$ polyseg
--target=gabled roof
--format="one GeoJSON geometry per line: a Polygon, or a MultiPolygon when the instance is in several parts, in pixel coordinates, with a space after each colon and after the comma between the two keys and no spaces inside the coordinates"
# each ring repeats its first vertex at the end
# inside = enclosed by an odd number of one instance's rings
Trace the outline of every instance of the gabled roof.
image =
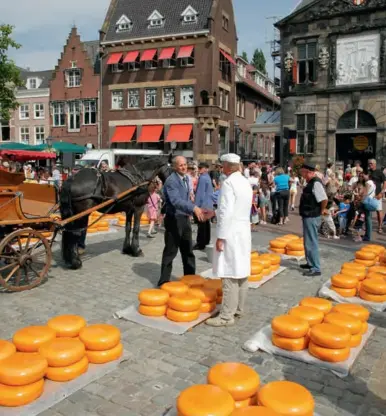
{"type": "Polygon", "coordinates": [[[83,46],[93,65],[95,73],[98,74],[100,73],[100,65],[99,52],[99,48],[100,44],[98,40],[94,40],[96,41],[90,41],[82,42],[83,46]]]}
{"type": "Polygon", "coordinates": [[[290,19],[297,14],[310,6],[315,3],[317,3],[321,0],[300,0],[300,1],[297,5],[294,10],[293,10],[285,17],[276,23],[275,24],[276,27],[279,27],[290,19]]]}
{"type": "Polygon", "coordinates": [[[178,0],[173,1],[157,0],[112,0],[102,28],[102,31],[106,34],[102,42],[109,42],[132,39],[152,38],[158,36],[178,34],[187,34],[209,30],[209,20],[214,0],[178,0]],[[128,16],[132,21],[133,26],[129,32],[116,33],[116,23],[122,15],[128,16]],[[183,22],[182,14],[190,5],[198,14],[197,21],[193,23],[187,24],[183,22]],[[148,19],[155,10],[159,12],[165,20],[163,26],[150,28],[148,19]]]}
{"type": "MultiPolygon", "coordinates": [[[[29,78],[38,78],[42,80],[42,81],[38,89],[40,89],[49,88],[50,84],[50,81],[52,77],[53,70],[33,71],[27,70],[29,69],[19,68],[21,77],[26,83],[29,78]]],[[[21,87],[18,89],[22,90],[26,90],[28,88],[24,87],[21,87]]]]}

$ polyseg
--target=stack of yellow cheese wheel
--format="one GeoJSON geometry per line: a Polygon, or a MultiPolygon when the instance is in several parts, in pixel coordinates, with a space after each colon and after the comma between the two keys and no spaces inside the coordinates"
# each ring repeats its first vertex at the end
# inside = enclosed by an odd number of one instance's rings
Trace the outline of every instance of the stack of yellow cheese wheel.
{"type": "Polygon", "coordinates": [[[274,318],[271,323],[272,333],[272,344],[279,348],[290,351],[300,351],[305,349],[308,347],[309,339],[308,334],[310,326],[309,326],[308,322],[300,318],[288,315],[282,315],[274,318]]]}
{"type": "Polygon", "coordinates": [[[359,278],[353,273],[347,274],[340,274],[334,275],[331,279],[331,289],[339,294],[344,297],[352,297],[356,296],[358,288],[359,282],[359,278]]]}
{"type": "Polygon", "coordinates": [[[98,232],[104,232],[109,231],[110,225],[109,221],[105,220],[101,220],[97,222],[96,225],[98,232]]]}
{"type": "Polygon", "coordinates": [[[292,256],[301,257],[305,255],[304,247],[304,243],[299,238],[298,240],[294,240],[289,242],[286,247],[286,253],[287,255],[292,256]]]}
{"type": "Polygon", "coordinates": [[[201,304],[200,313],[209,313],[215,310],[216,306],[217,296],[217,291],[214,289],[202,287],[198,287],[194,286],[189,289],[187,293],[190,295],[195,297],[201,300],[201,304]]]}
{"type": "Polygon", "coordinates": [[[12,341],[16,347],[17,351],[28,353],[36,353],[43,344],[53,341],[56,337],[56,332],[48,326],[30,326],[21,329],[15,332],[14,336],[12,341]]]}
{"type": "Polygon", "coordinates": [[[217,304],[221,304],[222,302],[222,297],[223,293],[222,288],[222,280],[220,279],[208,279],[204,284],[204,288],[206,288],[215,289],[217,293],[217,298],[216,302],[217,304]]]}
{"type": "Polygon", "coordinates": [[[340,271],[340,274],[355,277],[357,277],[360,283],[366,276],[366,266],[354,262],[352,263],[348,262],[343,264],[340,271]]]}
{"type": "Polygon", "coordinates": [[[324,315],[328,314],[332,310],[333,306],[331,302],[326,299],[319,298],[315,297],[307,297],[302,299],[299,303],[300,306],[303,306],[315,308],[321,311],[324,315]]]}
{"type": "Polygon", "coordinates": [[[368,310],[364,306],[357,304],[337,304],[337,305],[333,307],[332,312],[340,313],[344,313],[354,317],[354,318],[358,319],[362,322],[362,326],[361,333],[363,335],[367,332],[368,328],[368,324],[367,322],[369,318],[370,314],[368,310]]]}
{"type": "Polygon", "coordinates": [[[16,353],[16,348],[15,346],[12,342],[5,340],[0,339],[0,361],[5,359],[8,358],[15,353],[16,353]]]}
{"type": "Polygon", "coordinates": [[[302,306],[297,306],[290,309],[289,314],[291,316],[299,318],[304,320],[308,322],[309,326],[311,327],[322,322],[324,318],[325,317],[324,312],[317,308],[309,306],[304,306],[300,305],[302,306]]]}
{"type": "Polygon", "coordinates": [[[166,313],[166,317],[170,320],[177,322],[190,322],[194,321],[198,319],[201,311],[202,301],[188,290],[187,293],[179,294],[174,295],[169,298],[168,303],[168,307],[166,313]]]}
{"type": "Polygon", "coordinates": [[[270,251],[280,254],[285,254],[286,250],[285,249],[288,242],[287,240],[284,240],[280,238],[272,240],[269,243],[270,251]]]}
{"type": "Polygon", "coordinates": [[[263,275],[262,273],[264,268],[263,265],[262,265],[258,263],[260,256],[258,252],[254,251],[255,252],[251,252],[251,258],[250,256],[251,266],[251,273],[248,280],[253,282],[262,280],[264,276],[263,275]]]}
{"type": "Polygon", "coordinates": [[[198,275],[184,275],[186,276],[182,276],[179,281],[190,287],[203,287],[206,281],[207,280],[198,275]]]}
{"type": "Polygon", "coordinates": [[[86,350],[86,356],[89,362],[95,364],[103,364],[117,359],[123,354],[123,346],[120,340],[120,330],[115,326],[107,324],[96,324],[87,326],[80,331],[79,338],[85,346],[86,350]]]}
{"type": "Polygon", "coordinates": [[[86,326],[87,322],[83,317],[76,315],[62,315],[50,319],[47,323],[47,326],[54,330],[57,337],[68,337],[72,338],[74,337],[78,337],[80,330],[86,326]]]}
{"type": "Polygon", "coordinates": [[[228,392],[232,397],[235,403],[235,407],[238,408],[251,406],[256,404],[256,397],[260,382],[259,376],[253,368],[241,363],[237,363],[229,362],[227,363],[221,363],[217,364],[210,369],[208,373],[207,380],[208,384],[215,385],[228,392]]]}
{"type": "Polygon", "coordinates": [[[351,336],[348,347],[352,348],[356,347],[361,344],[362,338],[363,324],[361,320],[353,315],[342,312],[332,312],[326,316],[323,322],[338,326],[342,329],[340,330],[347,329],[351,336]]]}
{"type": "Polygon", "coordinates": [[[232,412],[230,416],[281,416],[276,412],[263,406],[248,406],[250,407],[237,408],[232,412]]]}
{"type": "Polygon", "coordinates": [[[366,245],[361,248],[361,251],[368,251],[372,252],[376,254],[376,261],[377,263],[380,262],[381,256],[382,258],[384,254],[386,249],[382,246],[381,245],[369,244],[370,245],[366,245]]]}
{"type": "Polygon", "coordinates": [[[251,272],[250,281],[258,281],[262,279],[263,277],[268,276],[271,272],[271,259],[266,257],[266,255],[260,255],[258,259],[254,261],[251,265],[251,272]]]}
{"type": "Polygon", "coordinates": [[[143,315],[147,316],[158,317],[166,315],[167,305],[170,296],[168,292],[164,290],[158,289],[144,289],[139,293],[138,298],[140,303],[138,308],[138,312],[143,315]]]}
{"type": "Polygon", "coordinates": [[[122,213],[120,214],[118,214],[117,219],[118,219],[117,224],[118,226],[125,227],[126,225],[126,215],[122,213]]]}
{"type": "Polygon", "coordinates": [[[0,370],[0,406],[14,407],[28,404],[37,399],[43,393],[44,385],[44,377],[48,367],[47,360],[39,354],[33,354],[21,352],[17,352],[1,361],[0,370]]]}
{"type": "Polygon", "coordinates": [[[355,263],[361,264],[367,267],[370,267],[376,264],[376,260],[377,256],[373,251],[361,250],[360,250],[355,253],[355,263]]]}
{"type": "Polygon", "coordinates": [[[382,278],[376,277],[378,278],[367,278],[362,282],[361,287],[359,291],[359,296],[363,299],[367,301],[380,303],[382,302],[386,302],[386,280],[382,278]]]}
{"type": "Polygon", "coordinates": [[[148,217],[146,213],[143,213],[140,219],[140,225],[148,225],[150,222],[148,217]]]}
{"type": "Polygon", "coordinates": [[[267,270],[263,269],[263,274],[270,274],[277,270],[280,266],[280,264],[281,258],[279,254],[267,253],[265,254],[261,254],[259,258],[256,262],[264,265],[261,261],[267,260],[269,263],[269,270],[267,270]]]}

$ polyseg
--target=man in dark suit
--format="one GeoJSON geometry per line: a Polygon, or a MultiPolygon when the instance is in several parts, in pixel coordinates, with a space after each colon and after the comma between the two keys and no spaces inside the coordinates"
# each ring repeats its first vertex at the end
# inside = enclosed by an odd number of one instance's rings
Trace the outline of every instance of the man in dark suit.
{"type": "MultiPolygon", "coordinates": [[[[195,198],[195,204],[199,207],[203,209],[209,210],[213,211],[213,187],[211,179],[208,173],[209,167],[208,163],[200,163],[198,168],[200,175],[198,181],[195,198]]],[[[210,220],[206,220],[198,223],[198,228],[196,244],[193,249],[196,250],[204,250],[206,246],[210,243],[211,235],[211,229],[210,220]]]]}
{"type": "Polygon", "coordinates": [[[194,214],[199,221],[203,221],[205,218],[203,211],[191,201],[190,196],[189,182],[187,176],[187,162],[185,158],[181,156],[177,156],[173,161],[173,167],[175,172],[169,176],[164,185],[165,215],[164,223],[165,227],[165,233],[164,235],[165,245],[162,258],[161,273],[158,286],[170,281],[173,261],[180,249],[183,265],[184,275],[191,275],[196,273],[195,257],[192,248],[192,231],[190,217],[194,214]]]}

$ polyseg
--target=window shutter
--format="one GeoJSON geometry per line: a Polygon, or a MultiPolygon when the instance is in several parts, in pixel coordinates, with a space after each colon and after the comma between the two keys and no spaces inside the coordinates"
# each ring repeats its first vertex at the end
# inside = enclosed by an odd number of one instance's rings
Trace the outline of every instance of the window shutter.
{"type": "Polygon", "coordinates": [[[294,61],[292,69],[292,79],[294,84],[298,84],[298,68],[297,61],[294,61]]]}
{"type": "Polygon", "coordinates": [[[296,154],[297,143],[296,138],[290,138],[289,141],[289,153],[292,155],[296,154]]]}

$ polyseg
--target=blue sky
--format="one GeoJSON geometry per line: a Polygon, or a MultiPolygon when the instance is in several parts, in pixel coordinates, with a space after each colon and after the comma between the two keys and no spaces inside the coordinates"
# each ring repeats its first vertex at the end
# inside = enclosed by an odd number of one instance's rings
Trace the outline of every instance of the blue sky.
{"type": "MultiPolygon", "coordinates": [[[[1,11],[0,22],[15,25],[14,39],[24,46],[19,50],[10,54],[20,67],[29,67],[33,70],[52,69],[56,64],[72,25],[76,25],[83,40],[94,40],[98,38],[98,32],[104,18],[110,0],[13,0],[7,3],[6,9],[1,11]]],[[[233,0],[236,14],[239,40],[239,54],[244,50],[251,56],[255,48],[262,48],[266,54],[268,64],[267,69],[271,74],[273,65],[269,55],[269,46],[267,42],[273,37],[273,20],[266,18],[274,16],[284,17],[292,10],[300,0],[233,0]]]]}

